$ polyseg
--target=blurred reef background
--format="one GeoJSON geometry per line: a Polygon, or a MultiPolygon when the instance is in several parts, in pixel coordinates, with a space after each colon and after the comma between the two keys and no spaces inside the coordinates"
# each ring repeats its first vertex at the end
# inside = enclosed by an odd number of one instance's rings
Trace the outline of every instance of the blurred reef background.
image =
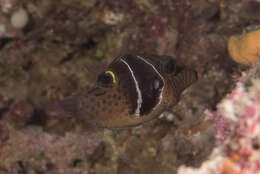
{"type": "Polygon", "coordinates": [[[152,174],[190,174],[256,174],[260,172],[260,66],[258,62],[260,57],[260,0],[115,0],[0,0],[0,174],[152,174]],[[137,52],[172,56],[179,62],[196,70],[200,79],[184,92],[179,103],[174,108],[170,108],[157,119],[134,128],[116,131],[88,127],[75,117],[70,117],[55,111],[58,102],[66,96],[89,89],[95,82],[97,76],[114,58],[127,53],[137,52]]]}

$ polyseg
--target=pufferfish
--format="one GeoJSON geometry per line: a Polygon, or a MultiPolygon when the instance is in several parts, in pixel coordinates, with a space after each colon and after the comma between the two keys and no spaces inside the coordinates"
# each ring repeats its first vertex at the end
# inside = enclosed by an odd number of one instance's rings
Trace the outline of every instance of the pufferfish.
{"type": "Polygon", "coordinates": [[[159,116],[164,111],[176,105],[183,90],[189,86],[197,80],[197,73],[193,70],[180,66],[169,56],[159,56],[153,55],[147,56],[141,55],[129,54],[113,60],[112,62],[105,71],[98,75],[95,87],[87,91],[64,98],[60,103],[60,105],[63,111],[76,116],[85,121],[94,124],[99,127],[117,129],[136,126],[153,119],[159,116]]]}

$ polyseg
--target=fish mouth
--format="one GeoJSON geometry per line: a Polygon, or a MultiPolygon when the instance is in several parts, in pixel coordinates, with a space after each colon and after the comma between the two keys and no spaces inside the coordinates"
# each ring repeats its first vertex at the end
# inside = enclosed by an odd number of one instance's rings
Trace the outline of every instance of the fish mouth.
{"type": "Polygon", "coordinates": [[[76,113],[77,113],[78,101],[78,96],[76,95],[71,95],[73,96],[68,96],[64,98],[64,99],[60,101],[59,106],[60,109],[67,114],[72,115],[76,113]]]}
{"type": "Polygon", "coordinates": [[[71,115],[76,114],[78,113],[80,106],[81,101],[82,99],[86,99],[92,97],[98,97],[102,96],[106,94],[106,92],[103,88],[97,87],[93,87],[84,94],[85,93],[81,93],[65,97],[64,99],[60,101],[59,106],[60,109],[64,112],[71,115]]]}
{"type": "Polygon", "coordinates": [[[100,87],[95,87],[91,89],[86,93],[89,95],[97,96],[101,96],[106,94],[106,91],[104,90],[100,87]]]}

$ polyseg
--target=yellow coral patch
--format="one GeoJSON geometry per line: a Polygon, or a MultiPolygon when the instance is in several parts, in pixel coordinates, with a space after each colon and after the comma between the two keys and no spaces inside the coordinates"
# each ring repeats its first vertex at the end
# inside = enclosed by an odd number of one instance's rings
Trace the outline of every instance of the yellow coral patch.
{"type": "Polygon", "coordinates": [[[228,41],[228,48],[229,54],[233,60],[241,64],[250,66],[255,64],[259,61],[260,57],[260,29],[258,30],[253,31],[241,36],[235,35],[236,36],[231,36],[229,40],[228,41]]]}

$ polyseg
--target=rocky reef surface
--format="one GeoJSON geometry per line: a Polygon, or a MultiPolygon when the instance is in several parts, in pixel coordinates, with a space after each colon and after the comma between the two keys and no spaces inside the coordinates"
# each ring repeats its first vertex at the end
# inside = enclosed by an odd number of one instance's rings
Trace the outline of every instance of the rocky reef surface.
{"type": "MultiPolygon", "coordinates": [[[[260,0],[161,0],[130,0],[114,1],[92,0],[62,0],[58,1],[46,0],[0,0],[0,173],[61,174],[87,173],[92,174],[145,174],[161,173],[165,174],[180,173],[230,173],[251,174],[259,172],[259,84],[259,65],[255,65],[259,56],[259,51],[251,62],[241,64],[247,57],[232,58],[228,52],[228,39],[234,35],[241,35],[250,26],[258,27],[260,23],[260,0]],[[178,105],[168,110],[157,119],[134,128],[117,131],[89,127],[73,116],[67,116],[55,111],[55,107],[61,99],[77,92],[86,90],[94,84],[97,76],[114,58],[126,53],[136,52],[171,56],[181,63],[198,71],[199,80],[184,92],[178,105]],[[218,166],[214,168],[206,168],[217,162],[218,166]]],[[[248,50],[258,51],[259,38],[245,43],[248,50]]],[[[251,51],[238,50],[245,55],[251,51]]]]}

